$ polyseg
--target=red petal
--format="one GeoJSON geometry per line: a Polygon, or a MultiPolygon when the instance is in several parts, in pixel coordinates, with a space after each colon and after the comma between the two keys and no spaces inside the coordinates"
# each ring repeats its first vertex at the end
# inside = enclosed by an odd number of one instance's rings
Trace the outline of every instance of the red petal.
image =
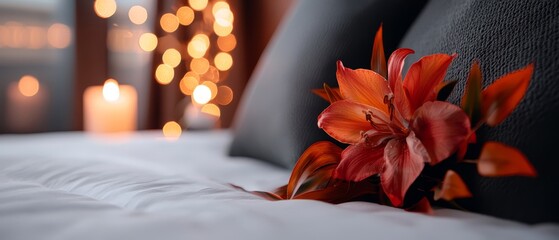
{"type": "Polygon", "coordinates": [[[383,42],[382,31],[382,25],[381,25],[378,30],[375,36],[372,53],[371,60],[371,69],[386,79],[387,79],[387,71],[386,60],[384,52],[383,42]]]}
{"type": "Polygon", "coordinates": [[[369,130],[373,128],[366,118],[365,112],[370,111],[376,116],[385,119],[385,121],[389,121],[389,117],[383,112],[372,107],[357,103],[352,102],[345,100],[334,102],[320,114],[318,118],[318,126],[331,136],[340,142],[349,144],[353,144],[359,142],[361,138],[361,133],[369,130]]]}
{"type": "Polygon", "coordinates": [[[323,89],[313,89],[312,92],[325,100],[329,101],[331,103],[341,100],[343,100],[341,96],[341,94],[339,88],[331,88],[328,84],[324,83],[323,85],[323,89]]]}
{"type": "Polygon", "coordinates": [[[380,173],[384,164],[384,145],[374,148],[369,147],[363,142],[358,144],[349,146],[342,152],[342,158],[338,166],[335,171],[334,176],[336,178],[351,181],[360,181],[373,175],[380,173]]]}
{"type": "Polygon", "coordinates": [[[436,100],[437,94],[437,87],[443,80],[447,70],[454,57],[446,54],[435,54],[433,55],[425,56],[411,66],[405,77],[404,85],[411,107],[412,113],[426,102],[436,100]]]}
{"type": "Polygon", "coordinates": [[[387,113],[388,113],[388,109],[384,102],[384,96],[390,93],[386,80],[379,74],[370,70],[360,69],[354,70],[344,67],[341,61],[338,61],[338,69],[336,74],[342,97],[345,99],[375,107],[387,113]]]}
{"type": "MultiPolygon", "coordinates": [[[[341,148],[330,142],[323,141],[315,143],[305,150],[298,160],[293,170],[287,186],[286,194],[288,198],[292,197],[306,181],[309,178],[316,174],[317,170],[325,168],[329,166],[335,167],[340,162],[341,148]]],[[[331,176],[324,176],[320,179],[315,179],[315,181],[321,181],[326,183],[329,181],[331,176]]]]}
{"type": "Polygon", "coordinates": [[[431,156],[431,165],[435,164],[447,158],[456,151],[462,142],[465,141],[470,132],[470,122],[468,116],[464,113],[462,109],[455,105],[445,102],[436,101],[426,103],[416,111],[412,124],[411,129],[421,141],[431,156]]]}
{"type": "Polygon", "coordinates": [[[406,120],[409,120],[413,114],[411,111],[408,98],[405,93],[403,87],[401,73],[403,66],[405,58],[410,54],[414,54],[414,50],[402,48],[398,49],[392,53],[389,59],[388,65],[389,71],[389,85],[393,92],[394,96],[394,103],[399,111],[406,120]]]}
{"type": "Polygon", "coordinates": [[[297,196],[293,199],[310,199],[322,201],[336,204],[350,201],[355,199],[361,196],[374,194],[378,193],[378,185],[372,183],[368,181],[364,181],[353,183],[339,181],[335,184],[332,184],[323,189],[307,192],[297,196]]]}
{"type": "Polygon", "coordinates": [[[492,84],[482,91],[482,112],[489,126],[496,126],[501,122],[514,110],[525,94],[529,84],[534,68],[534,64],[530,64],[524,68],[508,74],[498,79],[492,84]]]}
{"type": "Polygon", "coordinates": [[[385,162],[383,171],[381,174],[381,183],[385,192],[394,206],[401,207],[406,193],[410,186],[417,178],[423,169],[424,167],[424,160],[420,153],[418,154],[415,149],[409,147],[410,143],[417,142],[409,135],[405,143],[402,139],[394,139],[389,141],[385,148],[384,155],[385,162]]]}
{"type": "Polygon", "coordinates": [[[458,198],[467,198],[472,197],[471,193],[462,179],[456,172],[450,170],[447,171],[440,190],[435,191],[434,199],[436,200],[443,199],[449,201],[458,198]]]}
{"type": "Polygon", "coordinates": [[[486,142],[483,148],[478,163],[478,172],[483,176],[493,177],[496,176],[528,176],[532,177],[537,176],[537,173],[524,154],[517,149],[497,142],[486,142]]]}

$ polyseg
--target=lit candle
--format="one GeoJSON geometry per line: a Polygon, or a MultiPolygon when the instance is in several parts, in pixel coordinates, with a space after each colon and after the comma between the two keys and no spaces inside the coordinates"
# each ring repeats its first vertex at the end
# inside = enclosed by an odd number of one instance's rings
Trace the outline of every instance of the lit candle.
{"type": "Polygon", "coordinates": [[[119,85],[117,81],[113,79],[108,79],[103,86],[98,86],[88,87],[85,92],[83,100],[84,104],[84,127],[86,131],[98,133],[124,132],[136,130],[137,112],[137,93],[134,87],[127,85],[119,85]]]}
{"type": "Polygon", "coordinates": [[[29,75],[25,75],[18,82],[14,82],[9,85],[7,91],[8,100],[7,107],[7,125],[10,131],[17,132],[30,132],[43,130],[45,119],[47,100],[47,92],[43,89],[41,89],[39,82],[35,77],[29,75]]]}

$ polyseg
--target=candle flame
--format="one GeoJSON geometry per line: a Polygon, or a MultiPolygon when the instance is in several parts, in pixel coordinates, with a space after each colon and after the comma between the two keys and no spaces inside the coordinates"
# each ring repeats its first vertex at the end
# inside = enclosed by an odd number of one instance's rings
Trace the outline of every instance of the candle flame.
{"type": "Polygon", "coordinates": [[[39,81],[34,77],[30,75],[25,75],[19,80],[18,84],[18,88],[22,95],[23,95],[27,97],[31,97],[37,94],[39,90],[40,84],[39,86],[39,81]]]}
{"type": "Polygon", "coordinates": [[[105,81],[102,92],[103,92],[103,96],[105,99],[105,100],[113,102],[119,99],[120,93],[119,86],[117,81],[113,79],[109,79],[105,81]]]}

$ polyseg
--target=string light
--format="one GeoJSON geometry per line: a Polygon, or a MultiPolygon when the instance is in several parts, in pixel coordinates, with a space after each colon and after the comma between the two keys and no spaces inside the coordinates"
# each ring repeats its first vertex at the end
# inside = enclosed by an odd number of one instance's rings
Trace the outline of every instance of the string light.
{"type": "Polygon", "coordinates": [[[189,25],[194,21],[195,17],[194,11],[190,7],[186,6],[181,6],[177,11],[176,15],[178,18],[178,20],[181,25],[187,26],[189,25]]]}
{"type": "Polygon", "coordinates": [[[170,121],[166,123],[165,123],[162,129],[163,134],[166,139],[170,140],[174,140],[178,139],[181,135],[182,133],[182,129],[180,125],[176,122],[174,121],[170,121]]]}
{"type": "Polygon", "coordinates": [[[163,63],[168,65],[174,68],[175,67],[177,67],[181,61],[181,55],[179,51],[173,48],[170,48],[165,51],[162,57],[162,59],[163,63]]]}
{"type": "Polygon", "coordinates": [[[208,2],[208,0],[189,0],[189,5],[195,10],[200,11],[204,10],[207,6],[208,2]]]}
{"type": "Polygon", "coordinates": [[[140,36],[139,40],[139,44],[141,49],[147,52],[151,52],[152,51],[157,47],[158,41],[157,37],[155,34],[151,33],[144,33],[140,36]]]}
{"type": "Polygon", "coordinates": [[[174,77],[174,69],[170,66],[166,64],[161,64],[156,68],[155,77],[157,81],[157,82],[163,85],[167,85],[172,82],[172,81],[174,77]]]}
{"type": "Polygon", "coordinates": [[[163,15],[162,16],[160,20],[160,25],[162,29],[166,32],[171,33],[177,30],[179,25],[179,22],[178,17],[171,13],[167,13],[163,15]]]}
{"type": "Polygon", "coordinates": [[[117,7],[115,0],[95,0],[94,4],[94,8],[95,12],[99,17],[104,18],[108,18],[112,16],[116,11],[117,7]]]}
{"type": "Polygon", "coordinates": [[[137,5],[131,7],[128,13],[130,21],[135,24],[140,25],[146,22],[148,16],[147,11],[144,7],[137,5]]]}

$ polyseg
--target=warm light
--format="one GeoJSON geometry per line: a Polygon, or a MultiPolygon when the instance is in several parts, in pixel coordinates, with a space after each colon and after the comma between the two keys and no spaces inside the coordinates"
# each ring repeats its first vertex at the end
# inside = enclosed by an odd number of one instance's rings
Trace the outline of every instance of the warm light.
{"type": "Polygon", "coordinates": [[[196,87],[199,83],[198,76],[196,73],[192,72],[187,72],[181,80],[179,84],[180,89],[183,94],[187,95],[191,95],[196,87]]]}
{"type": "Polygon", "coordinates": [[[164,63],[174,68],[175,67],[177,67],[181,61],[181,55],[179,51],[173,48],[169,49],[167,49],[163,54],[162,58],[163,62],[164,63]]]}
{"type": "Polygon", "coordinates": [[[102,18],[108,18],[112,16],[116,11],[117,7],[115,0],[95,0],[94,7],[94,9],[97,15],[102,18]]]}
{"type": "Polygon", "coordinates": [[[219,72],[214,66],[209,66],[209,69],[204,74],[200,76],[201,80],[204,81],[219,82],[220,79],[219,72]]]}
{"type": "Polygon", "coordinates": [[[19,80],[18,84],[18,88],[22,95],[29,97],[36,95],[38,93],[40,85],[39,86],[39,81],[34,77],[30,75],[25,75],[19,80]]]}
{"type": "Polygon", "coordinates": [[[219,24],[216,22],[214,22],[213,27],[215,33],[219,36],[225,36],[229,35],[232,31],[233,29],[233,25],[225,26],[223,26],[219,24]]]}
{"type": "Polygon", "coordinates": [[[230,87],[226,86],[220,86],[218,89],[218,93],[215,99],[218,104],[222,105],[226,105],[230,104],[233,99],[233,91],[230,87]]]}
{"type": "Polygon", "coordinates": [[[177,30],[177,29],[179,25],[179,21],[177,17],[174,14],[170,13],[166,13],[161,17],[160,22],[161,28],[166,32],[171,33],[177,30]]]}
{"type": "Polygon", "coordinates": [[[217,117],[220,117],[221,112],[218,106],[214,104],[206,104],[201,108],[201,112],[217,117]]]}
{"type": "Polygon", "coordinates": [[[226,71],[230,69],[232,67],[233,61],[233,60],[230,54],[222,52],[221,52],[217,54],[214,59],[214,63],[216,67],[217,68],[222,71],[226,71]]]}
{"type": "Polygon", "coordinates": [[[208,3],[208,0],[189,0],[189,5],[195,10],[200,11],[206,8],[208,3]]]}
{"type": "Polygon", "coordinates": [[[47,35],[47,39],[50,45],[55,48],[65,48],[70,44],[72,36],[71,35],[71,31],[69,27],[63,24],[59,23],[55,23],[48,28],[47,35]]]}
{"type": "Polygon", "coordinates": [[[217,44],[220,50],[225,52],[229,52],[233,50],[236,46],[237,42],[235,37],[233,34],[229,34],[229,35],[221,37],[218,37],[217,42],[217,44]]]}
{"type": "Polygon", "coordinates": [[[182,133],[182,129],[180,125],[176,122],[174,121],[170,121],[166,123],[165,124],[162,129],[163,133],[164,136],[169,139],[176,139],[180,137],[182,133]]]}
{"type": "Polygon", "coordinates": [[[214,13],[215,23],[223,27],[228,27],[232,25],[234,20],[234,16],[230,9],[224,8],[218,10],[214,13]]]}
{"type": "Polygon", "coordinates": [[[46,45],[47,39],[46,40],[47,33],[45,29],[46,28],[34,26],[31,26],[26,29],[28,29],[29,37],[29,48],[34,49],[38,49],[42,48],[46,45]]]}
{"type": "Polygon", "coordinates": [[[145,20],[146,22],[148,16],[147,11],[144,7],[136,5],[131,7],[128,13],[130,19],[132,23],[139,25],[145,23],[145,20]]]}
{"type": "Polygon", "coordinates": [[[151,33],[144,33],[140,36],[139,40],[139,44],[141,49],[147,52],[151,52],[152,51],[157,47],[158,41],[158,40],[155,34],[151,33]]]}
{"type": "Polygon", "coordinates": [[[186,26],[190,25],[194,20],[195,16],[194,12],[191,8],[187,6],[183,6],[178,9],[176,15],[180,24],[186,26]]]}
{"type": "Polygon", "coordinates": [[[199,74],[203,74],[207,72],[209,69],[209,67],[210,65],[208,60],[204,58],[195,58],[191,60],[190,66],[191,70],[199,74]]]}
{"type": "Polygon", "coordinates": [[[204,104],[208,103],[211,99],[211,95],[212,95],[211,91],[209,87],[205,85],[198,85],[194,90],[192,96],[193,100],[197,103],[200,104],[204,104]]]}
{"type": "Polygon", "coordinates": [[[163,85],[166,85],[173,81],[174,75],[174,69],[170,66],[166,64],[160,64],[156,69],[155,75],[157,82],[163,85]]]}
{"type": "Polygon", "coordinates": [[[187,49],[189,55],[193,58],[200,58],[204,56],[210,45],[209,37],[207,35],[203,34],[196,34],[188,44],[187,49]]]}
{"type": "Polygon", "coordinates": [[[215,16],[217,12],[222,9],[230,9],[230,7],[228,3],[223,1],[219,1],[215,3],[212,8],[212,12],[215,16]]]}
{"type": "Polygon", "coordinates": [[[119,86],[117,81],[113,79],[109,79],[105,81],[102,92],[103,94],[104,99],[108,101],[113,102],[119,99],[120,93],[119,86]]]}
{"type": "Polygon", "coordinates": [[[210,81],[206,81],[201,84],[204,85],[208,87],[210,89],[211,93],[210,99],[214,99],[215,98],[217,94],[218,88],[216,84],[210,81]]]}

